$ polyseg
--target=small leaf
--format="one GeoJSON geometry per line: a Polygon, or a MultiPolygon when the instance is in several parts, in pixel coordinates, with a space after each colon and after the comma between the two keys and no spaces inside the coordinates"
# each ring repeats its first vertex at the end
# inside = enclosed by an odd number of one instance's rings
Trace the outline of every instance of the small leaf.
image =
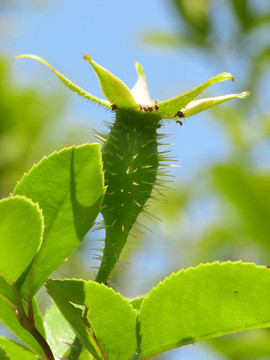
{"type": "Polygon", "coordinates": [[[22,55],[19,55],[11,60],[15,60],[21,58],[30,58],[38,61],[42,63],[51,69],[58,78],[71,90],[75,93],[87,99],[87,100],[95,102],[101,105],[106,107],[110,107],[110,104],[106,101],[98,98],[88,93],[73,83],[68,79],[51,66],[47,61],[38,56],[30,54],[26,54],[22,55]]]}
{"type": "Polygon", "coordinates": [[[29,292],[32,286],[33,295],[40,288],[49,275],[59,267],[81,242],[86,234],[92,226],[100,210],[100,206],[104,193],[103,178],[100,148],[99,144],[86,144],[81,146],[64,149],[58,153],[54,153],[40,161],[40,163],[32,168],[29,173],[25,175],[15,188],[14,193],[24,195],[38,202],[43,211],[45,224],[44,239],[39,252],[36,257],[34,262],[26,274],[19,279],[18,284],[22,286],[21,293],[26,300],[29,292]]]}
{"type": "Polygon", "coordinates": [[[30,200],[20,196],[15,196],[0,200],[0,274],[11,283],[14,283],[30,263],[36,254],[41,244],[43,228],[43,220],[41,211],[36,203],[35,204],[30,200]]]}
{"type": "Polygon", "coordinates": [[[93,68],[99,80],[101,88],[103,93],[110,103],[122,109],[134,109],[138,110],[138,107],[134,98],[131,92],[127,86],[118,78],[107,70],[92,60],[90,56],[86,54],[84,58],[93,68]]]}
{"type": "Polygon", "coordinates": [[[70,348],[70,344],[72,344],[75,335],[67,323],[67,322],[54,304],[48,310],[47,308],[44,318],[44,324],[46,332],[46,338],[49,345],[53,353],[56,358],[62,358],[66,351],[70,348]]]}
{"type": "Polygon", "coordinates": [[[214,84],[228,80],[234,80],[233,76],[229,73],[223,73],[211,78],[204,83],[189,91],[171,99],[159,102],[159,111],[163,118],[171,119],[175,117],[178,111],[180,111],[195,98],[202,93],[205,89],[214,84]]]}
{"type": "Polygon", "coordinates": [[[270,327],[270,271],[266,267],[256,266],[252,264],[239,262],[233,263],[227,262],[222,264],[216,263],[203,265],[173,274],[161,283],[146,296],[142,304],[140,314],[140,334],[141,338],[140,351],[140,359],[147,359],[167,350],[188,344],[222,335],[254,329],[270,327]]]}
{"type": "Polygon", "coordinates": [[[0,359],[3,360],[37,360],[37,357],[31,352],[22,346],[11,340],[6,338],[0,337],[0,359]]]}
{"type": "Polygon", "coordinates": [[[144,296],[137,297],[129,301],[129,302],[135,310],[140,310],[140,309],[142,302],[144,299],[146,295],[142,295],[144,296]]]}
{"type": "Polygon", "coordinates": [[[99,284],[95,282],[89,281],[88,282],[75,280],[56,280],[58,281],[49,280],[47,283],[47,288],[50,295],[60,310],[70,323],[87,348],[92,351],[91,347],[88,346],[89,340],[85,340],[87,332],[86,324],[83,328],[81,317],[77,310],[77,318],[74,317],[76,309],[71,304],[79,304],[87,307],[87,319],[91,328],[88,332],[88,337],[91,330],[92,336],[91,343],[96,340],[96,346],[100,346],[100,358],[108,360],[124,360],[131,359],[136,352],[137,348],[136,329],[136,313],[125,299],[119,294],[114,292],[111,288],[107,288],[104,284],[99,284]],[[73,316],[71,312],[73,307],[73,316]]]}
{"type": "Polygon", "coordinates": [[[201,100],[195,100],[191,102],[183,109],[182,109],[181,113],[184,117],[188,117],[196,114],[200,112],[208,109],[223,102],[233,99],[243,99],[247,98],[250,94],[249,90],[241,93],[235,94],[226,95],[217,97],[200,99],[201,100]]]}
{"type": "MultiPolygon", "coordinates": [[[[36,354],[42,358],[45,356],[42,349],[40,346],[30,333],[21,326],[14,312],[10,306],[4,301],[0,297],[0,321],[10,330],[30,349],[36,354]]],[[[35,299],[33,299],[33,310],[35,321],[35,325],[39,332],[45,337],[45,333],[43,325],[43,321],[40,313],[39,313],[37,304],[35,299]]]]}

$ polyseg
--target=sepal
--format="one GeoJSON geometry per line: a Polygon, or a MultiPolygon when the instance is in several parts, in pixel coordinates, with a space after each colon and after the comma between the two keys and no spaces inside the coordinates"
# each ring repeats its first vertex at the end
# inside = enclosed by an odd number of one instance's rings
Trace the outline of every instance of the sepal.
{"type": "Polygon", "coordinates": [[[123,109],[138,109],[138,106],[131,92],[127,86],[118,78],[110,72],[92,60],[90,56],[86,54],[84,58],[93,68],[99,80],[102,91],[106,98],[108,99],[112,106],[123,109]]]}
{"type": "Polygon", "coordinates": [[[206,89],[210,86],[214,84],[228,80],[234,80],[233,75],[225,72],[218,75],[209,79],[204,83],[187,92],[180,95],[171,99],[159,102],[159,111],[161,114],[162,118],[167,119],[171,119],[175,118],[176,114],[184,108],[195,98],[199,95],[206,89]]]}
{"type": "Polygon", "coordinates": [[[196,114],[200,112],[208,109],[223,102],[233,99],[243,99],[247,98],[250,94],[249,90],[244,92],[236,94],[232,94],[221,96],[191,101],[186,107],[176,114],[176,117],[188,117],[196,114]]]}
{"type": "Polygon", "coordinates": [[[42,63],[52,70],[57,77],[71,90],[75,93],[87,99],[87,100],[95,102],[101,105],[106,107],[110,107],[110,104],[106,101],[92,95],[82,89],[73,83],[67,78],[51,66],[47,61],[40,57],[35,55],[29,54],[23,54],[25,55],[20,55],[13,58],[12,60],[15,60],[19,58],[30,58],[38,61],[42,63]]]}

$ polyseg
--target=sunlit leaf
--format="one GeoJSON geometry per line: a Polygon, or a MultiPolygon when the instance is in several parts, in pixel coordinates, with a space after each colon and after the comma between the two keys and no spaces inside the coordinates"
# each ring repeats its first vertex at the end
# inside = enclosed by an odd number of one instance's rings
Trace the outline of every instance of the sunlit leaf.
{"type": "Polygon", "coordinates": [[[15,196],[0,200],[0,275],[4,276],[10,283],[14,283],[30,263],[36,254],[41,244],[43,228],[43,220],[41,211],[36,203],[35,204],[30,200],[20,196],[15,196]]]}
{"type": "Polygon", "coordinates": [[[76,280],[49,280],[47,283],[47,288],[50,295],[60,310],[69,322],[86,347],[93,353],[93,349],[99,347],[97,359],[105,358],[108,360],[122,360],[131,359],[136,352],[137,348],[136,325],[136,313],[128,302],[122,296],[103,284],[99,284],[95,282],[88,282],[76,280]],[[72,304],[84,305],[87,309],[87,318],[89,330],[82,322],[80,310],[76,308],[72,304]]]}
{"type": "Polygon", "coordinates": [[[23,274],[18,283],[22,285],[21,292],[26,299],[30,290],[35,294],[42,285],[49,275],[59,267],[81,242],[93,224],[100,210],[100,206],[104,193],[103,178],[100,148],[99,144],[86,144],[79,146],[61,150],[59,153],[53,153],[49,157],[42,160],[25,175],[15,188],[14,194],[19,194],[24,195],[39,203],[44,215],[45,228],[42,245],[39,252],[27,274],[23,274]]]}
{"type": "Polygon", "coordinates": [[[269,312],[270,300],[270,271],[265,267],[257,267],[253,264],[239,262],[233,263],[227,262],[225,263],[216,263],[203,265],[173,274],[162,282],[145,297],[140,310],[140,335],[141,339],[140,350],[140,359],[147,359],[157,354],[173,348],[222,335],[253,329],[270,327],[270,316],[269,312]]]}
{"type": "Polygon", "coordinates": [[[1,337],[0,336],[0,359],[3,360],[35,360],[37,359],[36,355],[31,352],[22,346],[9,339],[1,337]],[[3,356],[3,352],[1,352],[1,351],[5,351],[6,355],[3,356]],[[1,349],[2,346],[2,350],[1,349]]]}

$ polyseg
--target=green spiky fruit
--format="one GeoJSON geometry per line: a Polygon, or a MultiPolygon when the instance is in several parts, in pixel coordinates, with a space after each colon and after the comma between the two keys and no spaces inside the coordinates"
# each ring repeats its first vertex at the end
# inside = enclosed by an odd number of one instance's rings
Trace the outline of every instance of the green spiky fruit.
{"type": "Polygon", "coordinates": [[[159,165],[157,143],[157,129],[159,122],[159,117],[149,116],[148,112],[143,111],[139,113],[116,110],[116,119],[112,127],[109,135],[103,146],[102,152],[103,166],[105,173],[105,183],[107,190],[103,202],[101,212],[103,216],[106,230],[106,234],[104,251],[102,263],[96,281],[106,281],[117,260],[126,241],[130,231],[138,216],[143,209],[146,202],[149,198],[156,180],[158,165],[159,165]]]}

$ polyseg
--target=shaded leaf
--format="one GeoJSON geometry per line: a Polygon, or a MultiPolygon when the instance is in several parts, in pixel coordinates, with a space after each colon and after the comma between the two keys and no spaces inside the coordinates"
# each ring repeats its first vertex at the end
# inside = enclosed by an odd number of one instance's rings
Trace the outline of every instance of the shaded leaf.
{"type": "Polygon", "coordinates": [[[210,0],[199,0],[201,1],[193,0],[172,0],[176,10],[178,10],[179,14],[192,29],[200,33],[205,36],[207,35],[211,27],[209,16],[210,12],[210,0]]]}
{"type": "Polygon", "coordinates": [[[16,302],[11,284],[7,282],[4,278],[0,276],[0,300],[1,298],[8,302],[9,303],[15,306],[16,302]]]}
{"type": "Polygon", "coordinates": [[[238,336],[237,337],[233,335],[220,338],[216,338],[209,341],[208,344],[214,347],[215,351],[217,351],[224,355],[231,360],[255,360],[261,359],[261,360],[270,358],[270,345],[269,338],[270,334],[268,328],[263,330],[256,330],[243,333],[238,336]]]}
{"type": "Polygon", "coordinates": [[[213,173],[215,184],[218,188],[234,205],[237,209],[246,226],[254,240],[269,245],[270,223],[270,215],[269,200],[266,196],[269,192],[270,181],[268,176],[265,177],[260,175],[251,174],[249,168],[246,169],[237,163],[220,166],[213,169],[213,173]]]}
{"type": "Polygon", "coordinates": [[[48,280],[47,287],[49,293],[62,313],[70,323],[74,330],[87,348],[93,353],[93,348],[99,347],[98,359],[117,360],[124,360],[131,359],[136,352],[137,348],[136,329],[136,313],[126,300],[119,294],[114,292],[111,288],[107,288],[104,284],[100,284],[90,281],[86,282],[77,280],[48,280]],[[86,306],[87,310],[87,317],[88,325],[83,325],[80,312],[71,304],[76,304],[86,306]]]}
{"type": "Polygon", "coordinates": [[[261,328],[270,327],[270,316],[269,312],[270,300],[270,273],[269,269],[252,264],[239,262],[233,263],[227,262],[202,265],[195,268],[190,268],[171,275],[150,292],[145,298],[142,304],[140,314],[140,334],[141,338],[140,351],[141,359],[147,359],[167,350],[195,342],[226,334],[261,328]]]}
{"type": "Polygon", "coordinates": [[[250,27],[253,19],[252,18],[252,12],[250,12],[249,5],[247,0],[240,0],[234,1],[236,0],[230,0],[230,3],[236,17],[237,17],[238,23],[239,24],[241,25],[243,31],[247,31],[250,27]]]}
{"type": "Polygon", "coordinates": [[[38,202],[43,211],[45,224],[44,239],[40,250],[27,274],[25,274],[19,279],[19,283],[22,287],[21,293],[26,299],[31,287],[34,295],[50,274],[59,267],[81,242],[93,224],[95,219],[99,212],[104,192],[100,148],[99,144],[86,144],[79,146],[61,150],[59,153],[53,153],[49,157],[42,160],[25,175],[15,188],[14,194],[18,194],[25,195],[34,201],[38,202]]]}

